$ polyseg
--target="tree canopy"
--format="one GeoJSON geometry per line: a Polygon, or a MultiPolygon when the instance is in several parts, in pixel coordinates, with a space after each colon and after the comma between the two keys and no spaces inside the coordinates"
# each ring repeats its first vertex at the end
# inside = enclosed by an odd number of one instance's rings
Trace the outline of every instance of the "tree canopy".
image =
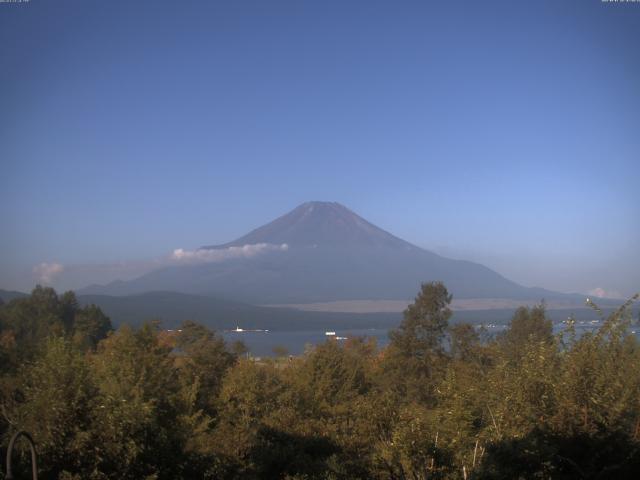
{"type": "MultiPolygon", "coordinates": [[[[37,287],[30,296],[0,305],[0,430],[2,459],[11,433],[27,429],[37,442],[41,478],[102,480],[109,479],[375,479],[386,480],[423,479],[604,478],[635,479],[640,471],[640,343],[632,332],[631,301],[607,317],[598,329],[579,336],[570,322],[562,335],[555,335],[544,305],[516,310],[504,334],[488,338],[471,325],[451,323],[450,294],[442,283],[424,284],[396,330],[390,332],[390,345],[380,349],[371,338],[330,339],[297,357],[251,358],[243,345],[227,345],[218,333],[189,320],[177,331],[163,331],[155,321],[136,329],[124,325],[114,331],[108,318],[95,306],[80,307],[72,291],[59,295],[50,288],[37,287]]],[[[24,475],[28,462],[20,450],[16,455],[16,473],[24,475]]]]}

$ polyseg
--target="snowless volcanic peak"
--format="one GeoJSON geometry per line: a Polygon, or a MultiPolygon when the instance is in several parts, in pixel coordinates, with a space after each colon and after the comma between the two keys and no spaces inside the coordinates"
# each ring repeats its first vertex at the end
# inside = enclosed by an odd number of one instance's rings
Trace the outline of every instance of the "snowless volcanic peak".
{"type": "Polygon", "coordinates": [[[335,202],[327,202],[314,201],[304,203],[288,213],[234,241],[223,245],[201,247],[208,249],[261,243],[278,244],[286,244],[290,247],[378,247],[409,249],[417,248],[410,244],[373,225],[344,206],[335,202]]]}
{"type": "Polygon", "coordinates": [[[218,249],[251,245],[285,245],[289,248],[266,249],[270,254],[236,257],[223,254],[220,261],[167,266],[153,271],[133,280],[91,289],[83,292],[106,295],[130,295],[139,293],[165,291],[201,295],[209,295],[256,304],[314,303],[347,300],[405,300],[412,297],[423,281],[443,281],[456,298],[552,299],[561,294],[519,286],[486,267],[475,263],[448,259],[414,246],[377,227],[338,203],[308,201],[290,212],[228,244],[201,248],[218,249]]]}

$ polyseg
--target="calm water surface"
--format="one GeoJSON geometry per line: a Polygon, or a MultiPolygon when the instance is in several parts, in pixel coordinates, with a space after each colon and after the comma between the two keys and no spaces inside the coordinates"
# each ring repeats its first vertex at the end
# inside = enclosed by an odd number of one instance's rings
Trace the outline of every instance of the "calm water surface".
{"type": "MultiPolygon", "coordinates": [[[[223,332],[222,335],[227,342],[233,342],[239,340],[243,341],[252,355],[258,357],[273,356],[273,348],[280,346],[285,347],[291,355],[298,355],[303,353],[306,345],[315,345],[325,342],[327,338],[324,330],[307,330],[305,331],[280,331],[258,332],[223,332]]],[[[373,328],[367,329],[335,330],[336,335],[342,337],[371,337],[376,339],[378,347],[385,347],[388,343],[388,329],[381,329],[373,328]]],[[[576,323],[576,333],[580,335],[586,332],[596,330],[601,324],[584,323],[576,323]]],[[[502,332],[507,325],[491,325],[486,327],[489,334],[502,332]]],[[[554,324],[554,333],[558,333],[566,327],[563,323],[554,324]]],[[[640,327],[634,326],[632,330],[640,339],[640,327]]]]}

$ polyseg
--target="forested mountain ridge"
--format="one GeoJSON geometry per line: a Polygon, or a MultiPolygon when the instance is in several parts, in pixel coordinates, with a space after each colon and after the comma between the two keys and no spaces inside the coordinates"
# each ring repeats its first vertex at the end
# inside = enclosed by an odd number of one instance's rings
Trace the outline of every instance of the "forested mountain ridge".
{"type": "Polygon", "coordinates": [[[124,296],[90,295],[78,295],[78,301],[82,304],[96,304],[112,318],[115,325],[128,324],[132,326],[139,326],[146,320],[155,318],[162,321],[163,328],[175,328],[187,318],[217,330],[232,329],[239,325],[251,329],[261,328],[285,330],[290,329],[310,330],[374,328],[387,328],[401,319],[401,313],[371,313],[367,314],[349,313],[306,312],[294,309],[259,306],[225,300],[209,296],[192,295],[173,292],[146,292],[146,293],[124,296]]]}

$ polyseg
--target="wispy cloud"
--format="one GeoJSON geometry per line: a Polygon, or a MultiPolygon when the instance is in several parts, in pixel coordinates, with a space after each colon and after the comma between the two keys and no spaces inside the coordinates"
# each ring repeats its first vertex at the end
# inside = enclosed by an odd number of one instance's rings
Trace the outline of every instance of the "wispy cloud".
{"type": "Polygon", "coordinates": [[[589,295],[600,298],[622,298],[622,296],[619,292],[611,290],[606,290],[600,287],[599,287],[589,290],[589,295]]]}
{"type": "Polygon", "coordinates": [[[64,266],[59,263],[49,263],[43,262],[33,268],[33,272],[39,282],[46,284],[50,284],[54,277],[58,275],[64,271],[64,266]]]}
{"type": "MultiPolygon", "coordinates": [[[[220,262],[236,259],[249,258],[270,252],[283,252],[288,250],[288,244],[274,244],[261,243],[217,249],[204,249],[190,250],[179,248],[168,254],[154,258],[116,262],[107,264],[89,264],[63,265],[55,262],[47,263],[42,263],[33,267],[32,272],[38,282],[49,285],[54,283],[57,288],[69,288],[76,289],[92,284],[105,284],[115,280],[130,280],[160,268],[170,266],[189,265],[220,262]]],[[[33,278],[26,283],[31,283],[33,278]]]]}
{"type": "Polygon", "coordinates": [[[171,261],[183,263],[207,263],[218,262],[238,258],[250,258],[260,254],[272,251],[285,251],[289,248],[287,244],[276,245],[276,244],[259,243],[257,244],[249,244],[241,246],[234,246],[222,249],[203,249],[193,250],[175,249],[170,256],[171,261]]]}

